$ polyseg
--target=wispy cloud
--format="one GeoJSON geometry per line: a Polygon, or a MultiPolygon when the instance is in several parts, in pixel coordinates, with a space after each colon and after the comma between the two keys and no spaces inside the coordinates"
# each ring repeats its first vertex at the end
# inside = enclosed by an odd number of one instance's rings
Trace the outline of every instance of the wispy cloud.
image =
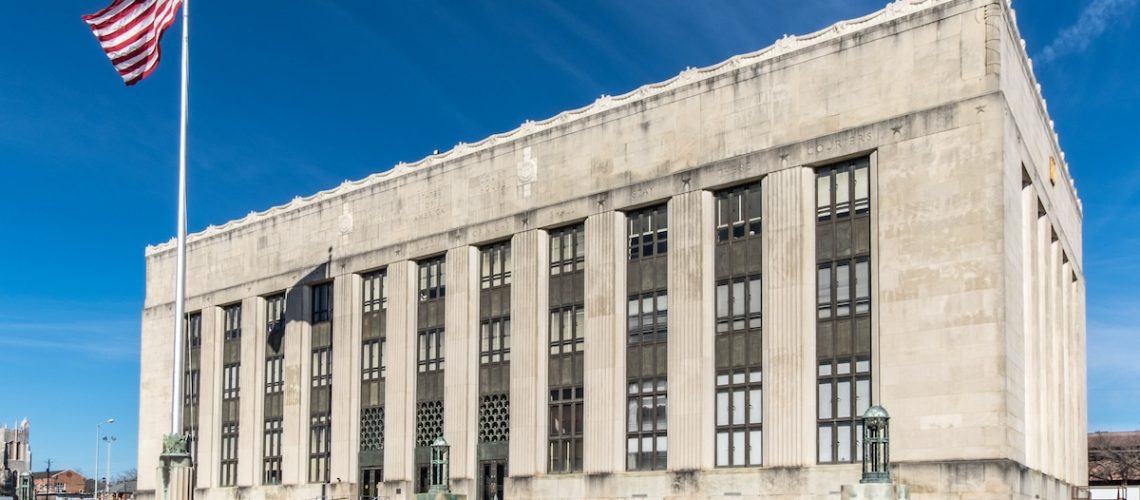
{"type": "Polygon", "coordinates": [[[1050,62],[1066,55],[1083,51],[1088,47],[1093,40],[1105,32],[1114,21],[1120,19],[1136,6],[1138,0],[1092,0],[1081,13],[1076,23],[1062,30],[1058,35],[1041,53],[1041,58],[1046,62],[1050,62]]]}

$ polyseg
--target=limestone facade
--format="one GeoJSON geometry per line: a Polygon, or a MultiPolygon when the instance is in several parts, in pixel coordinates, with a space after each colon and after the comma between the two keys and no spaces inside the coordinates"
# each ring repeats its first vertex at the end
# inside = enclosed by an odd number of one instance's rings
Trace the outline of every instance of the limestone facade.
{"type": "MultiPolygon", "coordinates": [[[[916,498],[1066,498],[1087,480],[1082,209],[1016,27],[1014,12],[1004,0],[899,0],[880,12],[679,76],[481,141],[192,235],[188,242],[187,311],[201,314],[196,493],[202,499],[412,498],[420,470],[415,440],[423,419],[417,404],[437,381],[424,373],[422,262],[443,255],[447,289],[441,343],[442,434],[452,446],[452,491],[478,498],[487,491],[482,460],[502,452],[505,498],[840,498],[840,485],[858,482],[858,463],[821,463],[817,273],[821,248],[817,228],[817,172],[852,161],[867,167],[869,215],[869,381],[864,403],[884,405],[891,413],[893,476],[916,498]],[[764,427],[755,465],[717,467],[716,194],[742,185],[758,185],[763,224],[759,230],[763,392],[756,395],[764,427]],[[628,375],[641,368],[628,364],[629,214],[663,205],[668,215],[668,289],[666,442],[663,467],[632,471],[627,453],[628,375]],[[574,472],[550,471],[550,343],[551,232],[578,223],[584,233],[581,458],[574,472]],[[480,436],[482,301],[480,247],[508,240],[513,251],[510,292],[509,444],[489,447],[480,436]],[[362,374],[373,365],[362,341],[368,316],[364,274],[386,271],[382,390],[382,481],[362,485],[362,374]],[[330,282],[331,296],[330,430],[316,442],[310,432],[321,366],[314,367],[314,286],[330,282]],[[269,372],[267,298],[285,293],[280,375],[269,372]],[[236,361],[225,340],[227,306],[242,304],[236,387],[223,369],[236,361]],[[277,441],[265,440],[266,388],[275,377],[282,383],[277,441]],[[267,482],[263,460],[279,448],[280,474],[267,482]],[[327,453],[327,481],[314,482],[313,459],[327,453]],[[229,406],[237,409],[238,435],[224,429],[229,406]]],[[[174,250],[170,243],[147,249],[147,293],[142,318],[138,495],[151,494],[171,404],[174,250]]]]}

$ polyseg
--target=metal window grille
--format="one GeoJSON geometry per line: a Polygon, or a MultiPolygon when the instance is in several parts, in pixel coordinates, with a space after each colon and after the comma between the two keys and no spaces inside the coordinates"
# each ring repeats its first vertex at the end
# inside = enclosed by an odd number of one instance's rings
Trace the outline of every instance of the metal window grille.
{"type": "Polygon", "coordinates": [[[509,394],[501,393],[480,396],[480,402],[478,420],[478,439],[480,443],[501,442],[506,442],[509,437],[510,407],[509,394]]]}
{"type": "Polygon", "coordinates": [[[383,450],[384,444],[384,409],[382,406],[361,408],[360,445],[361,451],[379,450],[383,450]]]}
{"type": "Polygon", "coordinates": [[[443,402],[437,400],[433,401],[422,401],[417,403],[416,424],[416,447],[428,447],[436,438],[442,436],[444,415],[443,410],[443,402]]]}

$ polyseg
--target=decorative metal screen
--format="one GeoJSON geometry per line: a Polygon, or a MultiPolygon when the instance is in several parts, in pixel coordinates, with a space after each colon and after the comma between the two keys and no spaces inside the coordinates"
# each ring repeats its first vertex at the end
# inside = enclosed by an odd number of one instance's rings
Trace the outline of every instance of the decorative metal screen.
{"type": "Polygon", "coordinates": [[[509,437],[509,413],[510,403],[508,394],[493,394],[480,397],[478,437],[480,443],[497,442],[506,442],[509,437]]]}
{"type": "Polygon", "coordinates": [[[427,447],[437,438],[443,435],[443,405],[442,401],[425,401],[417,403],[416,424],[416,441],[415,443],[417,447],[427,447]]]}
{"type": "Polygon", "coordinates": [[[384,407],[377,407],[361,408],[360,435],[360,447],[362,451],[378,450],[382,450],[384,445],[384,407]]]}

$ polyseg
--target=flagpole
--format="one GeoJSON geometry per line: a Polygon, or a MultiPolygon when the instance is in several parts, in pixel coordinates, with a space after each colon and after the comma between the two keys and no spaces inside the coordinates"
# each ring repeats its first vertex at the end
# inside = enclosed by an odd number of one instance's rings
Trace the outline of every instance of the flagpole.
{"type": "Polygon", "coordinates": [[[175,297],[175,323],[172,398],[171,434],[182,434],[183,418],[182,412],[184,360],[183,350],[185,330],[184,325],[185,317],[184,306],[186,255],[186,192],[187,146],[189,47],[189,0],[182,0],[182,50],[180,120],[177,234],[175,297]]]}

